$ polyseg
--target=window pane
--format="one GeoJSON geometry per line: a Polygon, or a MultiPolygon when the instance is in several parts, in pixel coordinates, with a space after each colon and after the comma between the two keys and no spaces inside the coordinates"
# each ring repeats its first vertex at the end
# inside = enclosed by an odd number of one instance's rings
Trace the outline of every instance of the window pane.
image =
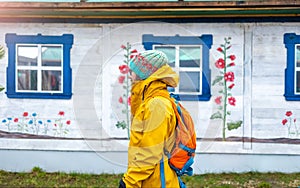
{"type": "Polygon", "coordinates": [[[300,71],[297,71],[296,74],[296,91],[297,93],[300,92],[300,71]]]}
{"type": "Polygon", "coordinates": [[[42,49],[42,66],[61,66],[62,49],[61,46],[43,46],[42,49]]]}
{"type": "Polygon", "coordinates": [[[200,47],[180,47],[179,52],[180,62],[180,67],[200,67],[200,63],[201,51],[200,47]]]}
{"type": "Polygon", "coordinates": [[[296,48],[296,67],[300,67],[300,45],[297,45],[296,48]]]}
{"type": "Polygon", "coordinates": [[[180,78],[180,82],[179,89],[180,92],[200,92],[200,72],[180,72],[179,74],[180,78]]]}
{"type": "Polygon", "coordinates": [[[57,71],[43,70],[42,73],[42,90],[45,91],[61,91],[61,71],[57,71]]]}
{"type": "Polygon", "coordinates": [[[37,90],[37,70],[18,70],[18,86],[18,90],[37,90]]]}
{"type": "Polygon", "coordinates": [[[38,52],[38,47],[36,46],[18,46],[17,51],[17,65],[20,66],[37,66],[38,52]]]}
{"type": "Polygon", "coordinates": [[[176,52],[175,47],[167,46],[156,46],[155,49],[163,52],[167,55],[169,61],[169,65],[172,67],[175,67],[175,60],[176,54],[175,54],[176,52]]]}

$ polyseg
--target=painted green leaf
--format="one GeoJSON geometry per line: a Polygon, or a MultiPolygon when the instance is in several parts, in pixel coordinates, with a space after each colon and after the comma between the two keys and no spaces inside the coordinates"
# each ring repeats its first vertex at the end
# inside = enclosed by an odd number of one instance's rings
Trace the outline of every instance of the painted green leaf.
{"type": "Polygon", "coordinates": [[[0,85],[0,92],[4,90],[5,88],[4,87],[0,85]]]}
{"type": "Polygon", "coordinates": [[[241,127],[242,123],[242,121],[235,121],[237,122],[233,122],[227,123],[227,128],[229,131],[235,129],[239,129],[237,128],[241,127]]]}
{"type": "Polygon", "coordinates": [[[222,119],[222,114],[219,112],[215,112],[217,113],[212,114],[210,118],[211,119],[222,119]]]}
{"type": "Polygon", "coordinates": [[[120,128],[125,129],[127,126],[125,122],[125,121],[120,122],[119,120],[116,125],[117,128],[120,128]]]}
{"type": "Polygon", "coordinates": [[[216,77],[213,82],[212,85],[214,85],[219,82],[223,79],[223,76],[216,76],[216,77]]]}

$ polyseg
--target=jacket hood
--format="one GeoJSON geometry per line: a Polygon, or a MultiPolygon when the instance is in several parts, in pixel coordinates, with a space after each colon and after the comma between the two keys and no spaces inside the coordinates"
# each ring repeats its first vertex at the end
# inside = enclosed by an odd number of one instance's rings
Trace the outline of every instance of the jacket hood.
{"type": "Polygon", "coordinates": [[[137,109],[144,100],[152,96],[159,91],[169,92],[167,90],[167,86],[173,87],[177,87],[179,81],[179,77],[177,73],[168,65],[164,65],[159,69],[151,75],[151,76],[144,80],[137,81],[132,84],[131,95],[131,111],[132,115],[134,115],[137,109]]]}
{"type": "Polygon", "coordinates": [[[177,73],[168,65],[165,65],[163,66],[155,72],[149,77],[145,80],[144,79],[145,85],[146,85],[151,82],[156,81],[154,80],[159,80],[163,82],[169,86],[172,87],[177,87],[179,81],[179,77],[177,73]]]}

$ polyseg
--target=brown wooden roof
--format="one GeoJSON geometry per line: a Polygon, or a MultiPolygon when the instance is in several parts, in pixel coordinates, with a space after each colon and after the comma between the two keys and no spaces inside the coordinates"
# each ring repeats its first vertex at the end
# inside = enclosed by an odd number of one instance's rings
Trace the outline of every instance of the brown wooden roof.
{"type": "Polygon", "coordinates": [[[68,3],[58,3],[24,2],[13,2],[0,3],[0,21],[10,20],[33,19],[117,19],[140,19],[163,18],[220,18],[237,17],[241,18],[246,17],[298,17],[300,14],[300,0],[275,0],[255,1],[228,1],[186,2],[182,1],[174,2],[99,2],[90,3],[88,2],[68,3]]]}

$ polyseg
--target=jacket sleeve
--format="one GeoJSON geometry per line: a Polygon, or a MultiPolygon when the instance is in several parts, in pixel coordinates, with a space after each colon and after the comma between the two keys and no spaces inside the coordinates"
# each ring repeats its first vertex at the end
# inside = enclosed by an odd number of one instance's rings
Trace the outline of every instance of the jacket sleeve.
{"type": "Polygon", "coordinates": [[[153,172],[155,168],[159,163],[163,156],[164,141],[166,140],[168,133],[168,125],[170,124],[172,111],[170,111],[170,105],[168,108],[164,99],[158,98],[154,98],[148,101],[150,102],[144,104],[141,109],[137,113],[132,122],[131,126],[131,130],[130,141],[128,151],[128,169],[124,176],[123,180],[127,187],[142,187],[142,181],[148,178],[153,172]]]}

